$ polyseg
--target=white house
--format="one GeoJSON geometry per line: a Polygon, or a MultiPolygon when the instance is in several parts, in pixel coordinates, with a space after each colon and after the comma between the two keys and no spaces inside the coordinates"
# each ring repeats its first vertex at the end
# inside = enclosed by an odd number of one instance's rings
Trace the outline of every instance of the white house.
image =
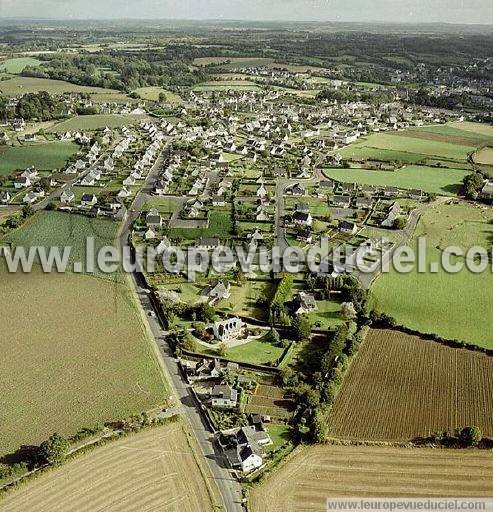
{"type": "Polygon", "coordinates": [[[72,190],[64,190],[61,195],[60,197],[60,201],[65,204],[67,204],[71,202],[75,199],[75,195],[72,190]]]}
{"type": "Polygon", "coordinates": [[[237,402],[238,396],[237,390],[228,385],[215,385],[211,392],[211,402],[212,406],[216,406],[229,408],[233,408],[237,406],[237,402]]]}

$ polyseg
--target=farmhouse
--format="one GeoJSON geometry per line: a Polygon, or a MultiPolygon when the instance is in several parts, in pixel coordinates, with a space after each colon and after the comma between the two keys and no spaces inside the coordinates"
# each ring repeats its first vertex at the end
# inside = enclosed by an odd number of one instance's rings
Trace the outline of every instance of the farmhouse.
{"type": "Polygon", "coordinates": [[[213,330],[215,338],[221,341],[227,341],[238,338],[241,334],[243,329],[243,323],[240,318],[234,317],[229,319],[222,321],[214,323],[213,330]]]}

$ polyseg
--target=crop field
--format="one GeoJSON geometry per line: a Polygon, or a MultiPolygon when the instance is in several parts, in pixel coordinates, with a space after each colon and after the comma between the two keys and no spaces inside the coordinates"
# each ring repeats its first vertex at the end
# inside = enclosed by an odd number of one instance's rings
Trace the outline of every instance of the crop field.
{"type": "Polygon", "coordinates": [[[74,459],[64,465],[7,494],[0,503],[0,512],[19,512],[28,510],[39,512],[93,512],[100,509],[109,512],[138,510],[144,512],[152,512],[159,510],[186,512],[204,511],[211,512],[220,504],[217,490],[207,472],[206,464],[197,459],[198,447],[179,421],[169,425],[146,430],[106,444],[74,459]]]}
{"type": "MultiPolygon", "coordinates": [[[[96,256],[99,249],[105,246],[113,245],[117,234],[118,224],[110,220],[90,218],[56,211],[42,211],[37,213],[26,222],[24,226],[10,234],[7,239],[15,246],[30,247],[43,246],[48,253],[50,247],[57,247],[61,248],[70,247],[70,254],[68,260],[70,270],[74,262],[86,262],[86,239],[91,236],[94,240],[94,249],[96,256]]],[[[112,274],[105,274],[101,272],[95,263],[94,275],[119,281],[123,278],[120,273],[112,274]]]]}
{"type": "Polygon", "coordinates": [[[462,180],[470,171],[460,169],[438,168],[422,166],[409,165],[396,171],[381,171],[361,169],[349,169],[339,168],[326,170],[328,176],[339,181],[380,186],[394,186],[405,189],[420,189],[426,192],[442,195],[453,195],[459,192],[462,180]]]}
{"type": "Polygon", "coordinates": [[[63,167],[69,158],[78,152],[79,146],[73,142],[56,142],[24,145],[22,146],[6,146],[0,147],[0,176],[7,176],[17,170],[23,170],[28,167],[33,165],[39,170],[46,170],[59,169],[63,167]]]}
{"type": "Polygon", "coordinates": [[[147,116],[143,115],[127,115],[110,114],[106,115],[95,115],[77,116],[57,124],[48,130],[52,133],[63,133],[67,131],[93,131],[106,128],[118,128],[124,126],[129,126],[138,123],[143,119],[147,119],[147,116]]]}
{"type": "Polygon", "coordinates": [[[460,145],[452,142],[442,142],[434,140],[435,137],[416,137],[415,131],[404,131],[406,132],[385,133],[373,134],[363,140],[362,145],[378,149],[401,151],[409,153],[420,154],[441,159],[466,163],[468,154],[475,149],[475,145],[471,144],[464,144],[460,145]]]}
{"type": "Polygon", "coordinates": [[[24,77],[19,76],[6,81],[0,81],[0,92],[7,96],[15,96],[27,93],[36,93],[42,91],[46,91],[52,94],[62,94],[66,92],[95,94],[102,93],[106,94],[111,93],[119,93],[119,91],[97,87],[81,86],[63,81],[40,78],[24,77]]]}
{"type": "Polygon", "coordinates": [[[490,497],[493,492],[493,459],[490,452],[479,450],[444,450],[423,448],[413,449],[391,447],[319,445],[301,449],[260,485],[253,488],[250,495],[250,511],[255,512],[274,512],[319,511],[326,510],[328,497],[434,497],[438,496],[477,497],[490,497]]]}
{"type": "Polygon", "coordinates": [[[14,58],[4,61],[0,62],[0,72],[3,72],[13,74],[18,74],[22,72],[26,66],[34,67],[38,67],[42,63],[40,60],[30,57],[22,57],[18,58],[14,58]]]}
{"type": "Polygon", "coordinates": [[[0,341],[0,380],[2,387],[0,454],[12,453],[23,444],[38,444],[55,431],[71,436],[82,428],[121,418],[150,409],[164,402],[166,398],[166,387],[134,301],[133,297],[124,285],[87,276],[72,274],[44,273],[37,267],[28,275],[21,273],[8,273],[0,267],[0,304],[3,320],[0,341]]]}
{"type": "Polygon", "coordinates": [[[493,436],[493,358],[482,353],[448,347],[397,331],[375,329],[370,331],[357,356],[348,371],[329,417],[329,436],[343,439],[381,441],[406,441],[421,437],[427,437],[437,431],[450,431],[469,425],[477,425],[485,436],[493,436]]]}
{"type": "Polygon", "coordinates": [[[493,147],[485,147],[480,150],[476,153],[474,154],[473,158],[475,163],[481,164],[484,165],[489,165],[493,166],[493,147]]]}
{"type": "MultiPolygon", "coordinates": [[[[453,245],[458,246],[464,250],[479,244],[489,251],[493,242],[493,226],[487,222],[492,218],[490,210],[463,203],[455,205],[442,204],[427,211],[421,218],[410,246],[415,247],[417,237],[426,236],[427,248],[426,252],[427,266],[433,262],[439,263],[438,272],[419,273],[416,269],[406,274],[399,273],[393,269],[378,278],[372,288],[372,296],[376,309],[386,312],[395,318],[399,324],[404,325],[425,333],[435,333],[445,338],[462,340],[493,349],[493,335],[490,327],[493,323],[493,310],[491,306],[491,291],[493,287],[493,274],[490,269],[478,274],[472,273],[466,268],[456,274],[448,273],[440,267],[444,248],[453,245]]],[[[458,259],[452,255],[451,262],[455,263],[458,259]]]]}
{"type": "Polygon", "coordinates": [[[288,419],[291,415],[290,408],[293,402],[288,398],[286,398],[284,390],[276,386],[267,384],[260,384],[257,389],[254,395],[249,396],[248,402],[245,408],[245,413],[256,413],[269,416],[280,419],[288,419]]]}

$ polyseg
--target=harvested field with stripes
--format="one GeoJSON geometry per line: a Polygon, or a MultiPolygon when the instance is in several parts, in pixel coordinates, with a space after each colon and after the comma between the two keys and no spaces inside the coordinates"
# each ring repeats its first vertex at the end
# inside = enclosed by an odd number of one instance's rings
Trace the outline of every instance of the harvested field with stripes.
{"type": "Polygon", "coordinates": [[[452,348],[396,331],[372,329],[369,333],[356,358],[349,369],[329,417],[329,436],[343,439],[379,441],[408,441],[440,431],[452,432],[457,428],[472,425],[479,426],[484,436],[493,437],[493,358],[478,352],[452,348]]]}
{"type": "Polygon", "coordinates": [[[250,511],[255,512],[293,512],[302,510],[306,512],[326,510],[327,497],[437,497],[441,496],[460,497],[488,497],[493,495],[493,458],[489,450],[465,450],[363,446],[342,446],[320,445],[300,450],[259,486],[255,487],[250,493],[250,511]]]}
{"type": "Polygon", "coordinates": [[[153,428],[110,443],[89,452],[7,494],[0,502],[0,512],[93,512],[97,511],[112,512],[128,512],[132,511],[149,512],[159,510],[182,512],[211,511],[220,503],[216,495],[213,480],[201,472],[208,471],[207,463],[197,460],[198,447],[179,421],[166,426],[153,428]]]}

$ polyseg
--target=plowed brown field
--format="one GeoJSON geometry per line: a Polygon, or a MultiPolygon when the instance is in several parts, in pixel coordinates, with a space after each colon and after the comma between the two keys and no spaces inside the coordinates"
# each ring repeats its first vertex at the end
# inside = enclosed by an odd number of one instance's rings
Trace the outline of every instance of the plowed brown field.
{"type": "Polygon", "coordinates": [[[379,441],[403,441],[427,436],[437,431],[449,431],[469,425],[479,426],[485,436],[493,437],[493,358],[480,353],[450,348],[431,341],[425,341],[417,337],[390,330],[371,330],[349,370],[333,407],[329,420],[330,435],[337,438],[379,441]]]}
{"type": "Polygon", "coordinates": [[[334,446],[326,445],[304,448],[259,486],[252,490],[250,500],[252,512],[326,511],[326,497],[434,497],[489,497],[493,495],[493,455],[487,450],[461,450],[418,448],[409,449],[405,448],[366,446],[334,446]]]}
{"type": "Polygon", "coordinates": [[[179,422],[170,425],[151,429],[108,444],[79,457],[8,494],[0,502],[0,512],[152,512],[160,510],[182,512],[211,511],[217,498],[209,493],[207,485],[213,485],[212,478],[206,483],[185,431],[179,422]]]}

